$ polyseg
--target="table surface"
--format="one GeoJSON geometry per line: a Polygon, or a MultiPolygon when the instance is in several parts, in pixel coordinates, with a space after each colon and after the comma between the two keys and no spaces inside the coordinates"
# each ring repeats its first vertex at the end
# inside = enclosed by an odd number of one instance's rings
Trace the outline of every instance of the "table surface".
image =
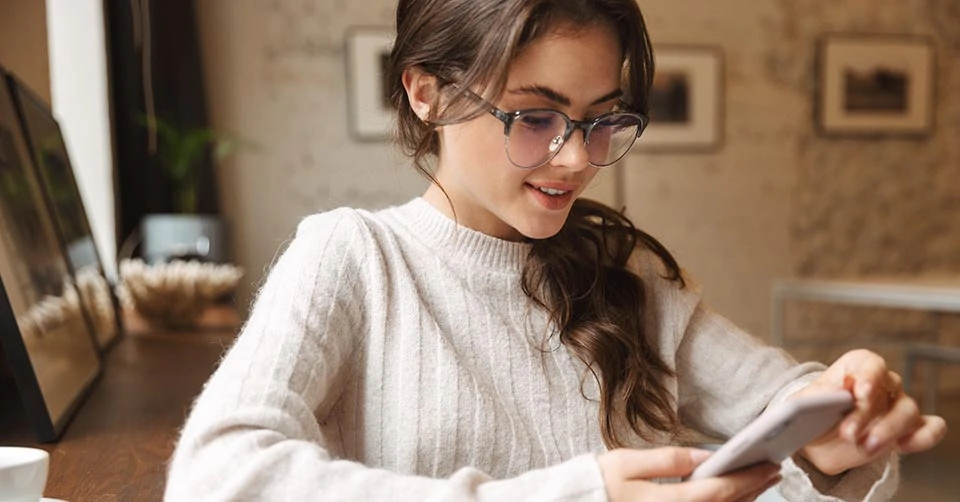
{"type": "Polygon", "coordinates": [[[882,306],[956,311],[960,309],[960,276],[953,275],[903,277],[887,276],[841,279],[792,279],[776,281],[773,287],[774,297],[817,300],[882,306]]]}
{"type": "Polygon", "coordinates": [[[784,303],[788,300],[813,301],[872,307],[899,308],[945,313],[960,313],[960,275],[918,275],[914,276],[875,276],[855,278],[815,279],[786,279],[775,281],[772,290],[772,343],[782,347],[785,341],[783,330],[784,303]]]}
{"type": "Polygon", "coordinates": [[[50,453],[50,467],[45,496],[70,502],[139,501],[161,500],[167,463],[190,405],[210,375],[223,352],[235,338],[239,322],[235,308],[217,307],[206,312],[198,328],[187,331],[165,331],[151,328],[138,318],[129,315],[125,326],[126,334],[105,355],[102,375],[57,443],[37,444],[27,423],[21,420],[0,428],[0,444],[43,448],[50,453]]]}

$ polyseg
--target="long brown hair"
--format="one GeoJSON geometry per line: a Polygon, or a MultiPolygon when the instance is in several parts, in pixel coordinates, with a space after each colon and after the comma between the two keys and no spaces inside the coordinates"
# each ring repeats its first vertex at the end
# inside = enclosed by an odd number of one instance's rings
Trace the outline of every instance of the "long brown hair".
{"type": "MultiPolygon", "coordinates": [[[[509,65],[529,44],[564,22],[583,26],[601,22],[617,31],[624,56],[622,101],[628,110],[648,114],[648,93],[653,77],[653,56],[644,20],[635,0],[400,0],[397,10],[397,34],[386,77],[391,84],[391,100],[397,114],[398,141],[412,157],[417,170],[436,184],[426,159],[439,153],[438,126],[467,121],[487,111],[467,90],[478,91],[489,102],[497,102],[505,87],[509,65]],[[438,93],[426,121],[415,115],[402,84],[402,71],[415,66],[438,78],[438,93]]],[[[645,329],[644,316],[647,291],[641,278],[629,269],[628,262],[640,245],[650,249],[665,263],[668,278],[684,283],[678,265],[668,251],[654,238],[638,229],[621,213],[597,202],[577,199],[563,228],[554,236],[534,241],[523,270],[522,287],[529,298],[547,310],[563,344],[584,362],[597,379],[600,390],[600,429],[608,447],[625,445],[616,423],[625,422],[640,437],[651,438],[650,430],[676,434],[679,425],[671,397],[663,381],[674,373],[655,348],[655,341],[645,329]]]]}

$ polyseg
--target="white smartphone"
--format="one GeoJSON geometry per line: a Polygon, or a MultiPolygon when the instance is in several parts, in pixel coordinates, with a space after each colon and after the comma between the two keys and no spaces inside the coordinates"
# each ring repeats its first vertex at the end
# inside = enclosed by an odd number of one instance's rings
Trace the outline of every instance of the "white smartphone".
{"type": "Polygon", "coordinates": [[[746,427],[725,443],[709,458],[697,467],[687,479],[694,480],[722,475],[761,462],[780,463],[808,443],[816,439],[834,427],[853,407],[854,400],[848,391],[837,391],[788,400],[765,411],[746,427]]]}

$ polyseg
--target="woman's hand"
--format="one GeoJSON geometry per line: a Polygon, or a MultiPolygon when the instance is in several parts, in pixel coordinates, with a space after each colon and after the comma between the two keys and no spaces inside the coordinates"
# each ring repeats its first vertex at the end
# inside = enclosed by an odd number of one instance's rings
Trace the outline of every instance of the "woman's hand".
{"type": "Polygon", "coordinates": [[[843,355],[816,380],[790,397],[813,394],[827,390],[845,389],[851,392],[855,400],[854,409],[829,433],[804,447],[799,453],[825,474],[834,475],[867,463],[895,449],[905,453],[919,452],[931,448],[943,438],[946,432],[946,423],[940,416],[920,415],[916,402],[904,393],[900,375],[888,369],[883,358],[868,350],[854,350],[843,355]]]}
{"type": "Polygon", "coordinates": [[[689,475],[693,469],[711,455],[709,451],[691,448],[666,447],[646,450],[620,449],[602,453],[598,458],[609,499],[613,502],[674,501],[703,502],[707,501],[732,502],[751,501],[780,481],[779,466],[772,464],[764,464],[740,470],[724,476],[677,483],[659,484],[651,480],[658,478],[683,477],[689,475]]]}

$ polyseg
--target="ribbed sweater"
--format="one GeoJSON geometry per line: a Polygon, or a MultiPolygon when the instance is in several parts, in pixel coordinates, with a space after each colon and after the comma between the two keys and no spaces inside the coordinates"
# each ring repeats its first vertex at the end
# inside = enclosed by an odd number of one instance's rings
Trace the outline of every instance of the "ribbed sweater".
{"type": "MultiPolygon", "coordinates": [[[[531,245],[497,239],[459,225],[419,198],[404,205],[375,212],[343,208],[307,217],[263,284],[243,330],[194,404],[170,465],[165,497],[167,501],[266,500],[343,500],[602,501],[608,499],[595,455],[605,450],[599,428],[597,384],[580,361],[558,342],[545,311],[533,305],[521,290],[521,272],[531,245]]],[[[653,254],[638,248],[633,264],[649,291],[644,310],[645,328],[677,376],[664,381],[684,425],[713,437],[730,437],[774,401],[781,400],[815,377],[822,364],[797,364],[785,352],[764,345],[703,305],[699,286],[664,279],[663,266],[653,254]]],[[[897,484],[897,462],[893,456],[833,478],[807,473],[789,459],[783,468],[782,492],[789,500],[886,499],[897,484]]],[[[631,435],[630,447],[646,448],[660,444],[631,435]]]]}

